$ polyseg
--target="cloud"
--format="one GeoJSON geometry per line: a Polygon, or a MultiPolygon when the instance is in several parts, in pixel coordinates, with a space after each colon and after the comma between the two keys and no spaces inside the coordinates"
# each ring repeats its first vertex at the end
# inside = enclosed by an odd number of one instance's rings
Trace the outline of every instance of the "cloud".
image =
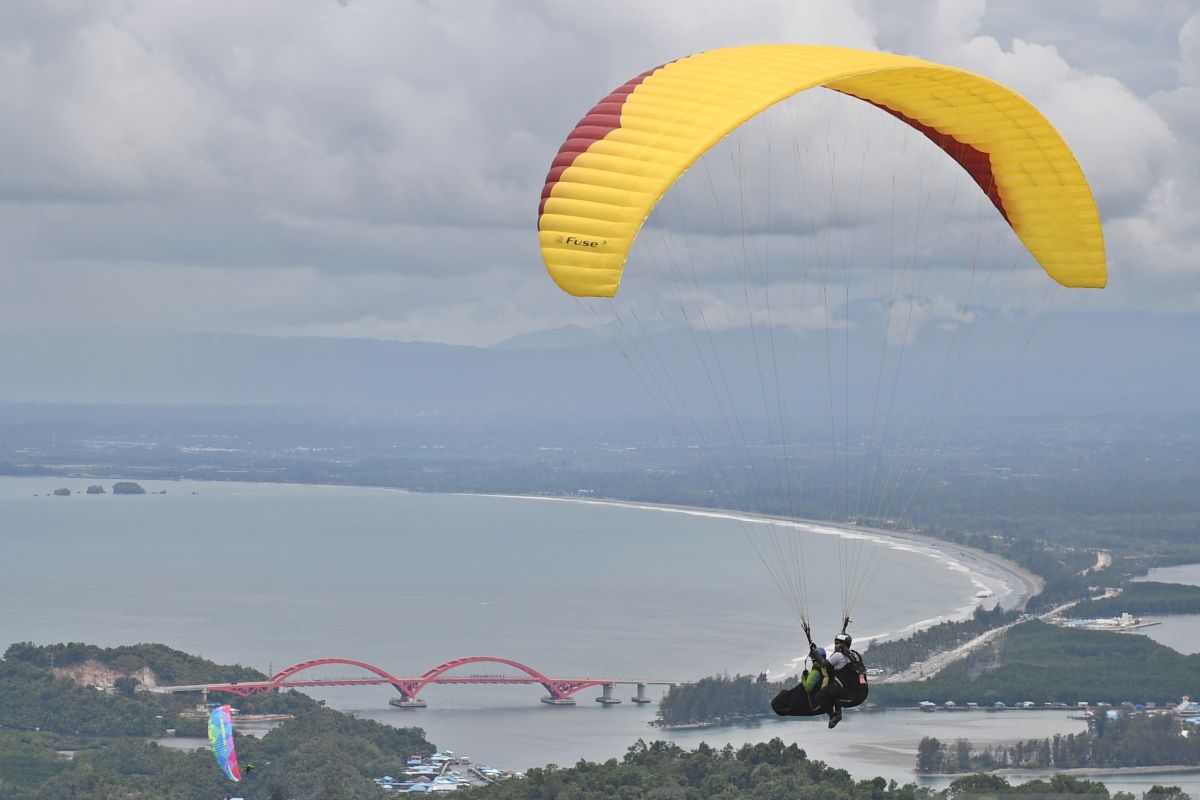
{"type": "MultiPolygon", "coordinates": [[[[649,67],[694,51],[733,44],[790,41],[889,49],[971,68],[1011,84],[1044,109],[1078,152],[1104,213],[1119,305],[1196,310],[1197,183],[1195,149],[1200,141],[1200,24],[1168,2],[1157,28],[1130,3],[1106,2],[1083,23],[1069,7],[1030,2],[844,3],[694,2],[558,2],[398,3],[375,0],[305,4],[273,0],[237,7],[186,0],[100,0],[87,4],[30,0],[12,4],[0,35],[0,115],[17,123],[0,129],[0,273],[37,298],[7,290],[0,297],[4,328],[106,328],[342,335],[483,343],[585,317],[545,281],[533,234],[536,197],[557,144],[596,98],[649,67]]],[[[868,170],[862,186],[832,215],[806,212],[799,198],[775,195],[773,221],[784,237],[802,237],[815,226],[860,227],[877,243],[890,206],[868,170]]],[[[875,143],[902,164],[911,153],[901,139],[875,143]]],[[[711,232],[717,225],[703,212],[690,223],[711,232]]],[[[765,169],[762,156],[749,155],[746,169],[765,169]]]]}
{"type": "Polygon", "coordinates": [[[889,346],[902,346],[911,344],[922,329],[931,325],[943,330],[952,331],[959,327],[973,322],[976,316],[970,309],[962,307],[959,301],[941,294],[937,294],[931,298],[908,297],[894,302],[887,317],[888,325],[886,332],[886,339],[889,346]]]}
{"type": "Polygon", "coordinates": [[[1187,3],[1164,3],[1159,14],[1148,15],[1140,4],[1114,0],[1098,3],[1098,14],[1081,17],[1076,6],[1018,2],[1008,3],[928,3],[927,9],[936,9],[937,25],[896,26],[898,46],[920,48],[919,55],[969,68],[1013,86],[1042,110],[1068,141],[1089,178],[1104,223],[1110,270],[1110,287],[1096,307],[1200,312],[1197,268],[1200,263],[1200,183],[1196,165],[1199,138],[1195,66],[1200,63],[1200,22],[1187,3]],[[1132,86],[1172,86],[1140,96],[1132,86]],[[988,34],[988,23],[1008,34],[1000,38],[988,34]],[[1047,41],[1030,41],[1036,34],[1047,41]]]}

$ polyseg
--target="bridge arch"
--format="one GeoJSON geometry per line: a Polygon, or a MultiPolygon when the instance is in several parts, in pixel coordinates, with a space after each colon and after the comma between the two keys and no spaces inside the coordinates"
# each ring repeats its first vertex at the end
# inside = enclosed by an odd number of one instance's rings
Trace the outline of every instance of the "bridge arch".
{"type": "Polygon", "coordinates": [[[403,687],[405,682],[382,669],[362,661],[339,658],[324,658],[299,663],[286,668],[278,672],[269,679],[270,689],[277,689],[300,672],[313,668],[332,664],[354,666],[371,672],[395,687],[403,694],[407,694],[403,687]]]}
{"type": "Polygon", "coordinates": [[[565,699],[585,687],[610,684],[602,680],[587,680],[563,681],[551,679],[528,665],[506,658],[486,656],[470,656],[449,661],[429,669],[416,681],[406,685],[401,691],[409,697],[414,697],[423,688],[445,673],[463,666],[474,663],[496,663],[512,667],[523,672],[542,685],[553,699],[565,699]]]}
{"type": "Polygon", "coordinates": [[[266,680],[229,684],[210,684],[204,687],[209,691],[226,692],[241,696],[303,685],[391,684],[406,700],[414,700],[419,692],[430,683],[451,682],[540,683],[554,700],[565,700],[582,689],[594,686],[613,686],[613,680],[579,678],[554,679],[531,667],[511,659],[487,656],[470,656],[446,662],[430,669],[417,678],[401,678],[371,664],[356,660],[340,658],[323,658],[298,663],[281,670],[266,680]],[[505,665],[523,672],[529,679],[497,676],[494,680],[483,679],[479,680],[450,678],[438,680],[447,672],[472,663],[492,663],[505,665]],[[368,671],[377,677],[364,679],[294,680],[298,674],[307,670],[326,665],[349,665],[368,671]]]}

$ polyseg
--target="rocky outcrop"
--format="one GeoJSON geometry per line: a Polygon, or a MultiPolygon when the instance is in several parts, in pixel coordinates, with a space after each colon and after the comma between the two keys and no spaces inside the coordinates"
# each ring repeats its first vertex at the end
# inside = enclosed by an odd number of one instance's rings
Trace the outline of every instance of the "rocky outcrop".
{"type": "Polygon", "coordinates": [[[137,679],[141,687],[154,687],[158,686],[157,678],[151,669],[145,666],[132,672],[122,672],[97,661],[89,660],[67,667],[54,667],[51,671],[58,677],[66,677],[83,686],[102,688],[111,688],[117,679],[123,677],[131,677],[137,679]]]}

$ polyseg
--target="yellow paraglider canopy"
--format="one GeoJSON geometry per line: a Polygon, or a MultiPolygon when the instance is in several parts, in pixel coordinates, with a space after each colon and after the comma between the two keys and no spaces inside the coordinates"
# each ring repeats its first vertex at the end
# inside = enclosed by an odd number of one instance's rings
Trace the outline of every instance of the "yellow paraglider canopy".
{"type": "Polygon", "coordinates": [[[1106,282],[1105,254],[1099,216],[1090,188],[1073,154],[1047,119],[1029,101],[995,81],[960,69],[904,56],[827,46],[765,45],[727,48],[692,55],[641,74],[601,100],[577,125],[556,156],[544,187],[538,222],[540,246],[547,269],[560,288],[575,296],[614,297],[630,248],[642,225],[664,193],[706,151],[741,124],[777,102],[819,85],[867,101],[919,130],[961,164],[991,200],[1032,255],[1053,279],[1068,287],[1103,287],[1106,282]]]}

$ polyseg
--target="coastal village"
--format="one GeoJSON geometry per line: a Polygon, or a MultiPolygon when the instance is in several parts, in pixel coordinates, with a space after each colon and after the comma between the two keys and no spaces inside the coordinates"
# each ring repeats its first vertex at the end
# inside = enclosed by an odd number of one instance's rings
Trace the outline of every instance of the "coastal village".
{"type": "Polygon", "coordinates": [[[972,701],[960,705],[951,699],[940,705],[929,701],[919,702],[920,711],[931,713],[941,710],[950,712],[979,711],[997,712],[1001,711],[1044,710],[1077,711],[1080,719],[1092,720],[1101,714],[1108,719],[1115,719],[1126,714],[1167,715],[1178,718],[1184,725],[1200,727],[1200,704],[1185,695],[1176,706],[1159,707],[1155,702],[1137,703],[1128,701],[1115,705],[1105,702],[1092,703],[1082,700],[1073,705],[1062,702],[1044,702],[1024,701],[1010,706],[1000,700],[986,706],[972,701]]]}
{"type": "Polygon", "coordinates": [[[485,785],[508,779],[525,777],[522,773],[501,770],[490,765],[473,763],[469,757],[456,754],[448,750],[425,757],[417,755],[409,757],[403,778],[386,775],[374,780],[378,786],[390,794],[409,794],[442,793],[468,787],[485,785]]]}

